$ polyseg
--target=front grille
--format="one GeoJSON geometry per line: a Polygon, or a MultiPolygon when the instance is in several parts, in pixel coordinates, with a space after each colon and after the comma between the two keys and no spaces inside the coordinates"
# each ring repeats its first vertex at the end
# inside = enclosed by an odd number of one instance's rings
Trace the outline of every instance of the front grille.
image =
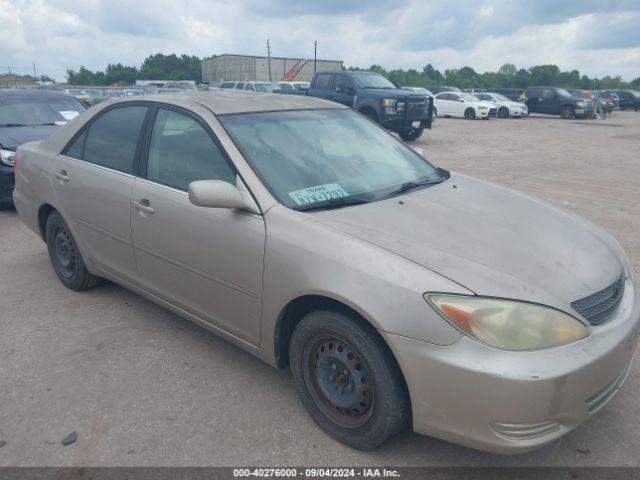
{"type": "Polygon", "coordinates": [[[604,322],[611,317],[619,305],[624,292],[624,277],[622,277],[604,289],[591,295],[571,303],[571,307],[581,315],[593,325],[598,325],[604,322]]]}
{"type": "Polygon", "coordinates": [[[426,101],[422,100],[417,101],[413,101],[409,100],[406,105],[407,105],[407,112],[411,115],[420,115],[424,113],[427,107],[426,101]]]}
{"type": "Polygon", "coordinates": [[[497,114],[497,109],[495,108],[490,108],[489,111],[489,116],[496,116],[497,114]]]}

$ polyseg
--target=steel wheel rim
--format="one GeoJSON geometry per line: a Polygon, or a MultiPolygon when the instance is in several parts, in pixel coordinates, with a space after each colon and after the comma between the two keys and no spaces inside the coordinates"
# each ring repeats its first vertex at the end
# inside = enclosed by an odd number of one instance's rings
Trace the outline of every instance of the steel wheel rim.
{"type": "Polygon", "coordinates": [[[74,275],[76,267],[76,255],[74,243],[68,230],[62,227],[57,227],[53,233],[53,255],[58,266],[58,270],[64,278],[69,279],[74,275]]]}
{"type": "Polygon", "coordinates": [[[305,349],[305,357],[307,361],[308,372],[307,385],[314,402],[326,416],[338,425],[349,428],[358,428],[367,423],[372,416],[375,399],[369,368],[349,343],[338,337],[331,335],[324,335],[311,342],[305,349]]]}

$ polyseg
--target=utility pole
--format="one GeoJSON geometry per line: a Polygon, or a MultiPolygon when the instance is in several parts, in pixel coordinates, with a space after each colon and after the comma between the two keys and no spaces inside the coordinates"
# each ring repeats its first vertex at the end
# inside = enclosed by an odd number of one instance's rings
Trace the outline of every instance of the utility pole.
{"type": "Polygon", "coordinates": [[[314,41],[314,75],[316,72],[317,54],[317,41],[314,41]]]}
{"type": "Polygon", "coordinates": [[[35,81],[37,82],[37,78],[38,80],[36,69],[35,62],[32,62],[33,66],[34,76],[35,81]]]}
{"type": "Polygon", "coordinates": [[[272,81],[271,68],[270,46],[270,42],[268,38],[267,40],[267,48],[268,64],[269,82],[271,82],[272,81]]]}

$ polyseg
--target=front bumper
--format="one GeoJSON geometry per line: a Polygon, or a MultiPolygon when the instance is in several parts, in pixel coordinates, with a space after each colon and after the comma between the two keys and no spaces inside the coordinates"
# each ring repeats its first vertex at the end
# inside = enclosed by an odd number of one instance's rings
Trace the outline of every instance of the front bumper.
{"type": "Polygon", "coordinates": [[[13,200],[12,195],[14,188],[15,182],[15,178],[13,168],[8,166],[0,165],[0,205],[4,206],[13,204],[13,200]]]}
{"type": "Polygon", "coordinates": [[[591,328],[592,334],[584,340],[569,345],[531,352],[510,352],[492,348],[465,336],[451,346],[439,346],[384,332],[383,336],[394,353],[404,374],[411,396],[413,415],[413,427],[416,432],[440,438],[474,448],[497,453],[519,453],[532,450],[550,442],[576,428],[607,403],[619,389],[628,375],[637,343],[640,326],[640,293],[631,280],[627,280],[623,299],[615,316],[602,325],[591,328]]]}

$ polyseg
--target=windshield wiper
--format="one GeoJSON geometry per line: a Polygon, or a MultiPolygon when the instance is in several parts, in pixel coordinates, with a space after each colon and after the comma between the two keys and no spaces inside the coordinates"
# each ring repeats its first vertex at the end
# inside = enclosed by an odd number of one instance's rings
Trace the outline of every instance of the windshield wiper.
{"type": "Polygon", "coordinates": [[[295,207],[295,210],[300,211],[325,210],[339,208],[346,206],[356,205],[368,203],[370,201],[359,198],[353,197],[339,197],[331,199],[305,205],[295,207]]]}
{"type": "Polygon", "coordinates": [[[2,123],[4,124],[0,124],[0,127],[18,127],[31,126],[31,125],[19,123],[2,123]]]}
{"type": "Polygon", "coordinates": [[[390,197],[407,192],[420,187],[423,186],[439,184],[445,180],[445,178],[431,178],[429,177],[422,180],[405,182],[401,186],[385,195],[385,197],[390,197]]]}

